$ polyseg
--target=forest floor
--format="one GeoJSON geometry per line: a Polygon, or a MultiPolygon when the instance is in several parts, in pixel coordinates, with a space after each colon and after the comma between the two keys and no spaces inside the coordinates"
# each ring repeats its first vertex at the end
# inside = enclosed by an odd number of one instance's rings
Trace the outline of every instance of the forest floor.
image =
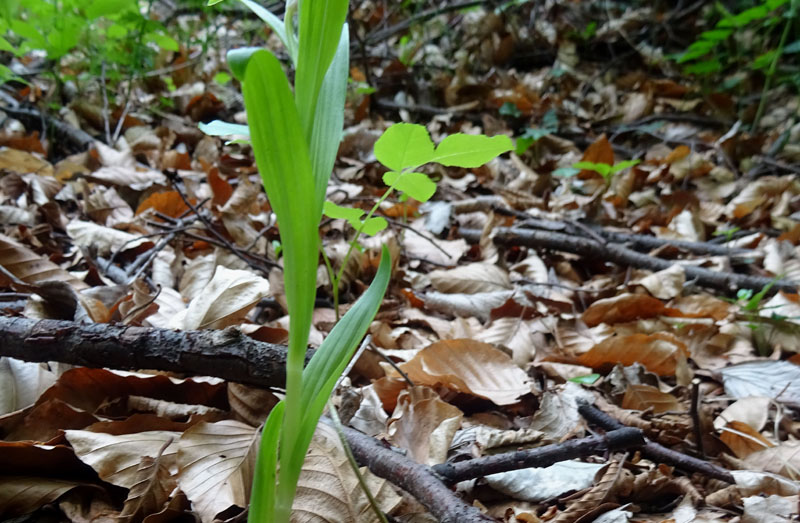
{"type": "MultiPolygon", "coordinates": [[[[404,8],[384,0],[353,1],[348,19],[353,43],[345,129],[328,196],[333,203],[369,210],[385,190],[372,146],[387,126],[400,121],[423,124],[436,143],[451,133],[507,134],[517,149],[477,168],[425,167],[438,186],[429,203],[389,197],[377,211],[390,227],[362,240],[343,271],[341,310],[346,310],[372,281],[383,245],[393,254],[392,278],[383,304],[334,399],[356,458],[374,471],[365,478],[389,522],[455,521],[462,506],[475,506],[497,522],[791,521],[798,517],[800,485],[800,121],[797,42],[783,42],[774,69],[754,65],[765,49],[778,47],[781,28],[800,25],[778,1],[777,26],[742,26],[737,52],[718,59],[722,70],[702,75],[675,60],[717,20],[710,3],[659,2],[624,8],[608,2],[473,2],[404,8]]],[[[197,123],[218,120],[247,123],[239,84],[226,73],[225,50],[256,42],[286,54],[247,11],[164,14],[176,31],[202,17],[209,44],[160,53],[149,75],[116,84],[104,98],[99,82],[52,81],[31,56],[12,65],[29,69],[27,84],[7,82],[0,96],[0,305],[0,521],[243,521],[246,513],[262,422],[281,394],[288,324],[281,272],[280,235],[247,142],[201,133],[197,123]]],[[[309,452],[295,503],[297,521],[376,521],[335,432],[323,422],[309,452]]],[[[321,260],[310,345],[318,346],[337,320],[328,275],[321,260]]],[[[338,270],[354,233],[347,221],[325,218],[319,227],[324,250],[338,270]]],[[[77,59],[60,61],[61,73],[80,66],[77,59]]]]}

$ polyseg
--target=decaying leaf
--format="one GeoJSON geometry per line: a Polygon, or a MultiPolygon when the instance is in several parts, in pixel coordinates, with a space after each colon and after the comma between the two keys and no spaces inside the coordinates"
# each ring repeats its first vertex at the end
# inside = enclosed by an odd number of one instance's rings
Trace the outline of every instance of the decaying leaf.
{"type": "Polygon", "coordinates": [[[415,384],[432,386],[442,384],[457,391],[488,399],[499,405],[513,404],[523,395],[531,392],[531,384],[526,374],[514,364],[509,356],[488,344],[468,339],[437,341],[416,354],[415,358],[399,366],[415,384]]]}
{"type": "Polygon", "coordinates": [[[688,350],[685,345],[673,335],[666,333],[658,333],[654,334],[641,334],[619,335],[606,339],[578,358],[579,363],[595,368],[612,363],[618,363],[628,365],[638,362],[645,366],[648,370],[660,375],[674,375],[682,353],[684,357],[688,356],[688,350]]]}
{"type": "MultiPolygon", "coordinates": [[[[52,280],[65,282],[77,290],[88,288],[87,284],[49,260],[38,255],[33,251],[4,235],[0,234],[0,266],[20,280],[27,283],[38,283],[52,280]]],[[[7,278],[0,272],[0,282],[7,278]]]]}
{"type": "Polygon", "coordinates": [[[564,461],[545,468],[529,468],[494,474],[485,477],[487,482],[492,488],[516,499],[534,502],[539,502],[561,496],[567,493],[582,490],[591,486],[598,471],[603,468],[605,464],[593,463],[585,463],[577,461],[564,461]]]}
{"type": "Polygon", "coordinates": [[[459,293],[472,294],[509,289],[511,288],[508,273],[495,265],[483,263],[476,263],[457,267],[449,270],[436,270],[429,273],[431,283],[437,291],[447,293],[459,293]]]}
{"type": "Polygon", "coordinates": [[[34,404],[42,393],[55,383],[57,376],[47,368],[45,364],[26,362],[6,357],[0,357],[0,415],[20,410],[34,404]]]}
{"type": "Polygon", "coordinates": [[[775,446],[775,445],[757,431],[745,423],[737,421],[730,421],[721,430],[720,437],[721,441],[727,445],[737,458],[745,458],[751,454],[775,446]]]}
{"type": "Polygon", "coordinates": [[[622,408],[636,410],[646,410],[652,408],[653,412],[657,414],[670,411],[677,412],[685,410],[676,397],[671,394],[663,392],[657,388],[649,385],[640,384],[628,385],[621,404],[622,408]]]}
{"type": "Polygon", "coordinates": [[[136,482],[131,488],[119,517],[123,521],[132,523],[142,521],[146,516],[159,512],[167,502],[176,485],[176,481],[172,476],[169,469],[161,460],[160,456],[152,457],[144,455],[136,473],[136,482]]]}
{"type": "Polygon", "coordinates": [[[63,495],[72,490],[85,484],[79,482],[42,477],[20,476],[0,476],[0,518],[9,519],[33,512],[43,505],[54,502],[63,495]]]}
{"type": "Polygon", "coordinates": [[[612,324],[632,321],[638,319],[654,317],[665,313],[666,308],[660,300],[643,294],[624,294],[611,298],[595,301],[582,315],[583,322],[589,327],[593,327],[601,323],[612,324]]]}
{"type": "Polygon", "coordinates": [[[795,405],[800,405],[800,366],[786,361],[760,360],[729,366],[719,371],[727,394],[735,398],[743,398],[751,396],[762,396],[771,398],[783,403],[795,405]]]}
{"type": "MultiPolygon", "coordinates": [[[[322,523],[326,522],[357,523],[371,523],[379,521],[372,509],[345,454],[335,429],[322,422],[318,427],[303,466],[299,481],[291,518],[292,523],[322,523]]],[[[362,469],[361,472],[369,489],[382,511],[388,513],[398,506],[401,500],[390,483],[362,469]]]]}

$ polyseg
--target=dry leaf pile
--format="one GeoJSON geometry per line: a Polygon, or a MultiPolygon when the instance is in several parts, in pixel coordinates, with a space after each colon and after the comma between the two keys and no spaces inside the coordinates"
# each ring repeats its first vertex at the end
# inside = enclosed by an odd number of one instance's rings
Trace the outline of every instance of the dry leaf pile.
{"type": "MultiPolygon", "coordinates": [[[[341,291],[345,308],[360,295],[376,271],[380,245],[389,245],[395,267],[387,297],[370,330],[371,340],[333,398],[345,424],[401,451],[410,460],[430,467],[572,440],[603,431],[580,414],[579,405],[590,402],[625,425],[642,429],[649,441],[730,471],[732,484],[653,458],[641,448],[486,475],[459,484],[453,493],[498,521],[776,521],[796,519],[800,489],[800,206],[798,98],[783,88],[773,91],[758,128],[738,120],[757,102],[725,92],[709,92],[662,56],[676,50],[663,25],[675,26],[674,39],[691,41],[698,12],[675,13],[666,4],[611,12],[586,3],[540,2],[443,12],[393,32],[410,15],[381,0],[352,1],[351,23],[359,51],[353,54],[345,133],[328,199],[367,211],[381,195],[381,173],[371,147],[391,121],[425,122],[435,141],[454,131],[537,135],[529,147],[476,169],[430,168],[439,185],[431,203],[388,199],[379,211],[391,227],[366,239],[345,268],[341,291]],[[609,164],[641,160],[607,180],[594,170],[571,168],[578,161],[609,164]],[[574,31],[599,19],[595,36],[580,40],[574,31]]],[[[247,144],[202,135],[195,123],[216,118],[245,121],[236,87],[209,81],[221,66],[216,55],[170,72],[173,87],[137,83],[132,111],[115,146],[97,140],[90,150],[69,155],[17,121],[5,121],[0,155],[0,334],[13,318],[131,326],[174,331],[222,330],[234,345],[239,332],[262,343],[285,344],[288,326],[281,275],[280,235],[247,144]],[[172,101],[170,110],[147,110],[164,96],[172,101]]],[[[177,345],[169,366],[125,371],[0,358],[0,518],[16,521],[241,521],[247,508],[262,423],[281,391],[171,371],[192,348],[177,345]]],[[[323,422],[308,454],[295,503],[294,521],[377,522],[335,431],[323,422]]],[[[432,521],[414,497],[361,468],[380,509],[400,522],[432,521]]],[[[311,345],[317,347],[336,321],[327,274],[320,263],[311,345]]],[[[354,230],[343,220],[326,220],[319,227],[324,247],[333,264],[340,267],[354,230]]],[[[62,118],[100,137],[99,96],[70,103],[62,118]]],[[[38,78],[12,95],[45,106],[52,86],[38,78]]],[[[219,30],[235,40],[248,22],[221,14],[219,30]]],[[[44,323],[28,343],[60,337],[44,323]]],[[[186,49],[164,66],[185,63],[186,49]]],[[[81,351],[65,341],[61,351],[81,351]]]]}

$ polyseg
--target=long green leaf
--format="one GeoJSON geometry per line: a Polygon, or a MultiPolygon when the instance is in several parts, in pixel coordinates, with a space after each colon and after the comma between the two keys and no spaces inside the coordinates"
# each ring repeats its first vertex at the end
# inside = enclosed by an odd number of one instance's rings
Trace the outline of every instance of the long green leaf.
{"type": "Polygon", "coordinates": [[[271,28],[277,35],[285,46],[288,48],[287,37],[283,21],[271,12],[259,4],[251,0],[239,0],[271,28]]]}
{"type": "Polygon", "coordinates": [[[479,167],[503,153],[513,150],[513,144],[508,136],[502,135],[491,137],[480,135],[470,135],[458,133],[444,138],[437,147],[432,161],[448,166],[455,166],[467,168],[479,167]]]}
{"type": "Polygon", "coordinates": [[[311,135],[310,150],[312,157],[312,165],[315,181],[315,203],[321,207],[326,194],[326,190],[336,157],[343,132],[344,108],[346,94],[349,63],[349,31],[345,23],[336,53],[324,78],[320,91],[311,135]]]}
{"type": "Polygon", "coordinates": [[[303,412],[300,400],[302,389],[302,370],[314,306],[318,257],[318,226],[322,211],[307,203],[314,190],[314,182],[307,144],[288,81],[277,59],[269,51],[257,51],[249,60],[243,89],[254,153],[270,203],[278,219],[283,247],[285,291],[290,319],[289,347],[287,363],[286,403],[280,452],[281,468],[276,506],[276,521],[287,521],[296,482],[283,481],[288,469],[284,464],[296,446],[303,412]]]}
{"type": "Polygon", "coordinates": [[[274,512],[276,492],[276,481],[278,450],[281,423],[283,419],[285,403],[281,400],[271,410],[263,429],[257,460],[254,480],[251,493],[251,500],[248,517],[249,523],[262,523],[266,521],[270,521],[274,512]]]}
{"type": "Polygon", "coordinates": [[[305,134],[309,142],[312,134],[313,118],[316,114],[317,100],[321,85],[336,52],[347,13],[348,0],[309,0],[300,2],[299,17],[299,44],[295,82],[296,103],[305,134]]]}
{"type": "Polygon", "coordinates": [[[367,330],[380,306],[391,276],[391,257],[388,250],[384,245],[378,271],[373,281],[367,290],[332,329],[312,358],[303,373],[302,404],[304,408],[302,427],[294,453],[290,456],[287,469],[296,483],[308,447],[320,417],[337,381],[367,330]]]}

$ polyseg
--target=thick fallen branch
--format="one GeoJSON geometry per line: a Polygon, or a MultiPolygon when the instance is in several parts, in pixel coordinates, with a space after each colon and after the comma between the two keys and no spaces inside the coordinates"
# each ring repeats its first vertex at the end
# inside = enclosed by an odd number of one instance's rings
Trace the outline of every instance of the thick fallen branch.
{"type": "Polygon", "coordinates": [[[257,341],[242,334],[236,329],[213,331],[179,331],[108,324],[81,324],[69,321],[37,320],[0,316],[0,355],[35,362],[55,361],[97,368],[105,367],[124,370],[155,369],[193,375],[214,376],[241,383],[263,387],[282,387],[285,383],[285,371],[286,347],[257,341]]]}
{"type": "MultiPolygon", "coordinates": [[[[652,441],[647,440],[641,449],[643,455],[656,462],[670,464],[681,470],[700,473],[712,478],[718,479],[735,485],[735,480],[731,473],[725,469],[716,465],[670,449],[652,441]]],[[[579,412],[586,420],[606,430],[615,431],[625,427],[625,425],[594,406],[587,403],[579,403],[579,412]]]]}
{"type": "Polygon", "coordinates": [[[20,121],[29,129],[40,128],[45,136],[48,130],[52,132],[53,139],[63,145],[71,152],[82,152],[88,149],[94,143],[95,139],[84,131],[42,113],[38,109],[23,106],[7,95],[2,98],[8,104],[0,107],[0,111],[4,112],[11,117],[20,121]]]}
{"type": "MultiPolygon", "coordinates": [[[[637,252],[622,245],[614,243],[604,244],[587,237],[569,235],[550,231],[513,228],[496,228],[494,234],[494,243],[508,247],[521,245],[542,249],[549,249],[573,253],[589,258],[609,260],[622,266],[629,266],[656,271],[664,270],[672,266],[676,261],[662,259],[637,252]]],[[[683,264],[687,280],[694,280],[697,285],[717,289],[729,294],[735,293],[739,289],[751,289],[757,291],[773,283],[772,292],[780,290],[791,293],[797,293],[800,283],[786,280],[775,280],[767,277],[715,271],[695,266],[683,264]]],[[[474,236],[474,232],[467,229],[467,235],[474,236]]]]}

